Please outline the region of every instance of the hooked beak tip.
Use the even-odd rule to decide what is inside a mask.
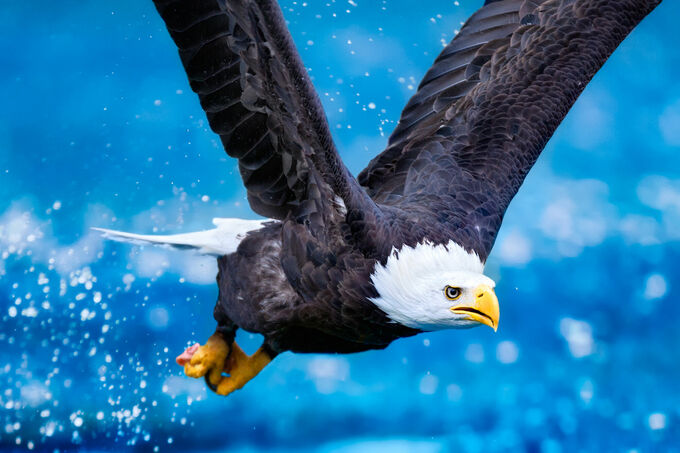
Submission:
[[[475,321],[490,327],[497,333],[499,318],[500,317],[498,299],[493,289],[487,285],[479,285],[475,290],[475,298],[474,303],[470,306],[459,305],[451,308],[454,313],[467,315],[467,319]]]

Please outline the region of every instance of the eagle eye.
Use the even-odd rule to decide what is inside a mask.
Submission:
[[[457,300],[461,295],[461,289],[456,287],[448,286],[446,286],[444,290],[445,296],[450,300]]]

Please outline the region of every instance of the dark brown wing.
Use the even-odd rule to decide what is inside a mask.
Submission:
[[[385,151],[375,158],[359,176],[359,182],[377,202],[405,207],[428,203],[436,212],[437,220],[448,223],[452,236],[485,258],[491,249],[505,210],[548,140],[591,78],[630,31],[658,4],[661,0],[504,0],[489,2],[469,19],[456,37],[440,54],[405,109]]]
[[[192,89],[198,94],[213,131],[219,134],[227,153],[239,160],[239,167],[251,206],[255,212],[271,218],[284,219],[290,214],[296,217],[309,217],[310,213],[329,206],[328,201],[338,196],[347,203],[363,199],[370,201],[343,165],[334,146],[321,105],[288,32],[281,12],[275,0],[153,0],[177,46]]]

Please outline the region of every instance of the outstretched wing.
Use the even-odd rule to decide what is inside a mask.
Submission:
[[[288,32],[280,9],[275,0],[153,0],[177,47],[192,89],[197,93],[212,130],[220,136],[227,154],[239,160],[239,167],[252,209],[263,216],[284,220],[290,213],[295,217],[307,217],[332,205],[326,201],[338,197],[347,203],[361,198],[363,192],[341,162],[332,140],[322,107]]]
[[[399,206],[430,206],[439,222],[446,223],[452,236],[485,258],[491,249],[505,210],[545,145],[586,85],[623,39],[661,0],[487,0],[485,6],[472,15],[452,42],[442,51],[407,105],[386,149],[359,175],[359,182],[377,202]]]

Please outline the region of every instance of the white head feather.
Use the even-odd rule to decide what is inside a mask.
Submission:
[[[470,303],[474,300],[474,291],[477,286],[484,285],[495,288],[495,282],[483,274],[484,265],[477,254],[468,252],[455,242],[451,241],[445,245],[434,245],[428,242],[421,243],[412,248],[404,245],[400,250],[393,249],[385,265],[377,264],[370,278],[380,296],[370,300],[393,321],[409,327],[427,331],[442,329],[471,327],[479,324],[449,310],[454,305]],[[454,302],[446,298],[444,291],[445,286],[453,286],[462,289],[461,297]]]

